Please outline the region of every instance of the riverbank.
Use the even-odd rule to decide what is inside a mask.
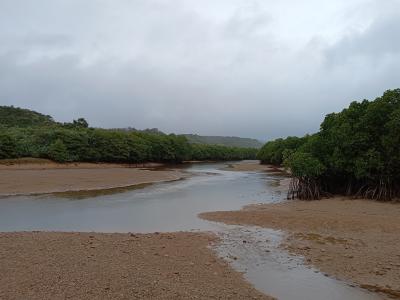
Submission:
[[[168,181],[179,180],[185,176],[184,172],[177,170],[169,170],[147,169],[159,166],[161,164],[139,164],[135,165],[121,164],[109,164],[103,163],[99,164],[89,163],[71,163],[61,164],[45,160],[39,160],[31,159],[29,160],[14,160],[2,161],[0,164],[0,196],[19,195],[40,194],[77,191],[90,191],[128,187],[137,185]]]
[[[5,276],[0,276],[0,299],[49,299],[62,298],[85,299],[257,299],[272,299],[257,291],[224,261],[218,258],[208,246],[216,241],[216,237],[208,234],[183,232],[171,233],[136,234],[24,232],[20,233],[0,233],[0,268]]]
[[[262,171],[275,172],[285,174],[285,172],[284,168],[271,165],[268,165],[262,164],[257,160],[246,160],[235,163],[230,163],[225,169],[225,170],[234,171],[241,171],[258,172]]]
[[[268,204],[247,206],[242,211],[211,212],[201,214],[200,217],[208,220],[222,222],[229,224],[252,225],[283,230],[288,233],[286,240],[281,246],[293,253],[305,257],[305,262],[316,267],[326,274],[351,282],[373,291],[381,292],[393,298],[400,298],[400,255],[399,251],[400,239],[400,205],[391,203],[383,203],[366,200],[352,200],[340,198],[317,201],[288,201],[276,204]]]

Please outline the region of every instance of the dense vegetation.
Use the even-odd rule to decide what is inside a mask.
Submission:
[[[13,107],[14,106],[0,106],[0,126],[9,127],[22,127],[41,126],[52,125],[56,123],[51,116],[45,115],[31,110]]]
[[[192,134],[185,134],[184,136],[188,139],[189,143],[196,144],[200,144],[219,145],[231,147],[250,148],[256,148],[258,149],[262,147],[262,143],[256,139],[236,137],[222,136],[203,136]]]
[[[296,137],[288,137],[285,139],[280,138],[273,141],[267,142],[260,150],[257,155],[258,159],[263,163],[277,165],[281,165],[284,160],[284,154],[291,150],[295,150],[307,141],[308,136],[302,138]]]
[[[400,192],[400,89],[386,91],[381,97],[372,101],[352,102],[349,107],[338,113],[332,113],[326,116],[318,133],[300,139],[291,137],[270,142],[263,147],[259,154],[259,159],[266,163],[283,164],[290,169],[293,176],[288,196],[292,198],[309,199],[317,199],[324,195],[341,194],[380,200],[399,199]]]
[[[185,160],[229,160],[254,159],[257,149],[203,145],[198,144],[194,145],[189,144],[186,137],[172,134],[167,135],[162,132],[127,130],[89,128],[88,124],[83,117],[70,123],[57,123],[50,117],[29,110],[11,107],[0,107],[0,159],[11,158],[30,157],[47,158],[60,162],[84,161],[89,162],[111,162],[134,163],[154,161],[159,162],[181,162]]]

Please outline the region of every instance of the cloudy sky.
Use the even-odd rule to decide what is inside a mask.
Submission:
[[[400,88],[400,0],[200,0],[0,0],[0,105],[11,105],[29,108],[54,116],[56,120],[65,121],[84,116],[92,126],[145,128],[156,127],[166,132],[245,136],[266,139],[290,135],[300,135],[316,131],[325,114],[340,110],[353,100],[372,99],[382,94],[385,89]]]

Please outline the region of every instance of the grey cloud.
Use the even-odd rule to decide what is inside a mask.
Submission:
[[[366,62],[376,63],[392,56],[399,58],[400,54],[400,40],[396,37],[400,36],[400,10],[382,16],[376,20],[366,29],[361,32],[354,32],[345,36],[334,45],[327,49],[326,54],[327,63],[333,66],[339,65],[351,62],[351,60],[362,59],[364,64]]]
[[[73,40],[70,36],[62,34],[39,34],[33,33],[35,34],[26,34],[22,39],[21,37],[21,42],[24,46],[45,47],[67,47],[72,45],[73,44]]]
[[[380,21],[378,17],[387,16],[391,10],[368,12],[376,21],[362,33],[342,28],[338,34],[335,26],[341,19],[335,19],[323,30],[306,24],[293,32],[292,28],[308,16],[311,23],[313,13],[296,5],[296,14],[288,14],[301,19],[291,21],[286,14],[292,10],[292,1],[273,2],[252,0],[186,1],[137,0],[133,1],[56,1],[28,1],[27,10],[32,12],[23,20],[19,6],[25,1],[3,1],[0,6],[0,104],[28,107],[54,116],[57,120],[66,121],[79,117],[86,117],[93,126],[114,127],[157,127],[167,132],[249,136],[263,139],[289,135],[300,135],[316,131],[325,114],[342,108],[352,100],[378,96],[386,89],[400,86],[399,72],[400,64],[398,43],[376,48],[376,43],[386,45],[398,31],[397,20],[386,17]],[[338,0],[330,6],[341,12],[348,12],[347,1]],[[367,63],[356,65],[352,57],[362,57]],[[307,7],[318,7],[319,2],[311,0]],[[331,43],[332,33],[337,35],[337,42]],[[390,62],[380,58],[390,55]],[[12,29],[13,19],[19,20]],[[323,18],[314,21],[319,24]]]

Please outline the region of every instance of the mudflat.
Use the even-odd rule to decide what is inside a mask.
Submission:
[[[294,253],[305,257],[306,263],[313,265],[323,272],[341,279],[352,282],[370,290],[383,293],[389,297],[400,298],[400,203],[383,203],[367,200],[354,200],[342,198],[333,198],[317,201],[300,201],[294,200],[276,204],[266,204],[249,206],[240,211],[214,212],[204,213],[200,215],[204,219],[232,224],[254,225],[268,228],[281,229],[287,232],[287,239],[281,246]]]
[[[67,298],[78,299],[273,299],[257,291],[226,263],[215,255],[208,245],[216,241],[216,237],[210,234],[181,232],[174,233],[133,234],[76,233],[26,232],[22,233],[0,233],[0,267],[2,274],[0,278],[0,299],[63,299]]]
[[[131,165],[79,163],[60,164],[52,162],[38,160],[38,162],[10,163],[4,163],[0,164],[0,196],[28,194],[37,194],[61,192],[98,190],[125,187],[142,184],[177,180],[184,177],[184,173],[177,170],[154,170],[142,168],[155,166],[151,164],[139,165]]]

